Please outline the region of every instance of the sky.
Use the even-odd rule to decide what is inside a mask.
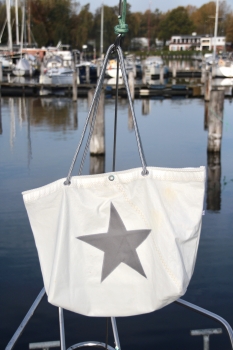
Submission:
[[[205,0],[207,1],[201,0],[165,0],[161,1],[151,0],[130,0],[126,2],[130,4],[131,4],[131,11],[134,12],[141,11],[139,12],[144,12],[150,7],[153,12],[157,7],[160,11],[165,12],[175,8],[179,6],[186,6],[190,4],[199,7],[203,5],[205,3],[207,3],[211,0]],[[102,0],[98,1],[94,0],[79,0],[82,6],[83,5],[90,3],[90,11],[93,12],[103,3],[108,6],[114,6],[119,5],[119,0]],[[228,4],[232,3],[232,0],[228,0]]]

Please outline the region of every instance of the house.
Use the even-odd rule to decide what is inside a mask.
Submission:
[[[169,47],[169,51],[183,51],[192,49],[193,50],[198,50],[200,51],[205,50],[209,50],[209,51],[213,50],[214,45],[216,45],[216,49],[217,51],[224,50],[225,46],[225,37],[221,36],[222,37],[215,37],[207,35],[196,35],[196,33],[191,34],[193,35],[178,35],[172,36],[171,41]]]
[[[191,34],[193,35],[176,35],[171,37],[171,40],[169,46],[169,51],[185,51],[190,49],[199,50],[200,50],[201,35],[196,35],[196,33]]]
[[[202,37],[201,40],[200,50],[209,50],[209,51],[213,50],[214,45],[216,45],[216,51],[223,51],[225,47],[226,43],[225,41],[225,37],[221,36],[222,37],[215,37],[217,38],[210,36],[204,36],[206,37]]]

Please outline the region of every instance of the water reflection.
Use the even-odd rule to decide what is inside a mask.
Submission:
[[[177,69],[182,70],[199,69],[200,67],[200,62],[196,60],[177,60],[173,59],[175,60],[170,60],[166,61],[166,66],[167,64],[169,68],[171,71],[174,66]]]
[[[31,133],[31,115],[33,115],[33,109],[32,109],[28,111],[27,112],[26,103],[25,99],[23,99],[23,105],[26,117],[27,123],[27,136],[28,148],[27,146],[28,154],[28,167],[30,167],[30,162],[32,158],[32,150]]]
[[[207,194],[206,209],[212,211],[220,211],[221,207],[221,157],[220,152],[209,152],[207,153],[208,157],[208,160],[207,165],[208,163],[207,174]]]
[[[95,174],[100,174],[105,172],[105,155],[97,155],[99,156],[94,155],[90,155],[90,174],[94,175]]]
[[[31,126],[40,125],[45,125],[50,127],[53,131],[60,130],[73,130],[78,128],[78,123],[77,104],[73,103],[70,99],[61,98],[51,98],[9,98],[9,105],[11,120],[11,144],[13,145],[14,140],[15,136],[15,115],[17,115],[20,123],[21,124],[29,118]],[[69,112],[72,110],[72,113]]]
[[[150,114],[150,99],[143,99],[142,102],[142,115],[146,115],[145,116],[149,114]]]
[[[28,98],[15,98],[11,100],[2,98],[2,123],[3,133],[0,137],[1,175],[1,198],[5,198],[0,209],[1,233],[1,279],[6,287],[1,289],[2,313],[0,348],[4,348],[41,287],[42,283],[37,254],[20,194],[23,190],[38,187],[63,176],[63,170],[70,165],[70,160],[76,147],[88,109],[86,99],[79,100],[75,106],[70,99],[45,98],[40,99]],[[185,99],[156,101],[156,99],[135,100],[134,104],[140,131],[149,165],[162,166],[197,166],[205,164],[207,153],[207,210],[214,212],[206,215],[203,220],[203,229],[197,263],[192,283],[184,298],[222,315],[232,324],[232,305],[231,298],[233,283],[229,278],[232,268],[232,175],[233,168],[230,156],[232,155],[232,139],[224,128],[224,148],[220,141],[220,152],[208,152],[207,132],[203,132],[203,116],[205,107],[205,122],[208,133],[212,132],[216,116],[216,111],[210,103],[205,105],[201,99]],[[170,349],[177,343],[176,348],[197,349],[198,345],[189,335],[190,329],[204,329],[212,326],[209,321],[197,319],[191,315],[182,314],[182,310],[176,310],[173,305],[154,313],[134,318],[119,320],[120,336],[126,343],[124,347],[131,350],[136,346],[132,342],[136,334],[143,335],[142,339],[137,339],[139,348],[145,346],[145,334],[147,348],[154,346],[166,350]],[[119,161],[117,169],[122,170],[138,164],[135,135],[127,130],[133,126],[126,99],[119,98],[119,130],[117,146],[117,154]],[[112,165],[112,143],[114,108],[114,99],[105,99],[104,103],[106,155],[94,156],[88,155],[85,173],[98,174],[109,170]],[[49,326],[51,330],[51,340],[57,340],[57,309],[54,318],[50,313],[52,306],[45,304],[44,309],[40,309],[33,319],[31,327],[20,339],[19,349],[26,349],[29,342],[45,341],[44,335]],[[70,345],[90,338],[90,330],[96,330],[97,338],[101,333],[101,326],[90,327],[90,323],[95,321],[91,318],[79,318],[73,322],[72,315],[66,312],[66,322],[74,328],[67,327],[67,338]],[[227,349],[228,344],[213,344],[213,349]],[[30,173],[26,170],[27,145],[30,164]],[[225,100],[225,110],[232,117],[230,104]],[[14,152],[11,152],[9,139],[13,135]],[[140,113],[144,107],[147,117],[143,118]],[[229,302],[219,303],[223,295]],[[224,190],[221,186],[221,172],[223,174]],[[179,311],[179,322],[172,321],[176,319]],[[51,320],[54,320],[55,326],[51,328]],[[44,329],[38,333],[38,325]],[[161,337],[155,337],[155,330]],[[77,323],[81,331],[76,331]],[[227,113],[223,113],[226,122]],[[57,137],[64,134],[68,137]],[[76,132],[79,122],[80,129]],[[211,109],[215,111],[211,116]]]
[[[74,128],[75,130],[78,129],[78,110],[77,101],[73,101],[73,114]]]
[[[24,98],[9,98],[8,100],[10,115],[10,143],[11,149],[13,149],[17,132],[16,123],[17,117],[20,128],[24,122],[27,126],[27,148],[28,168],[32,159],[32,152],[31,127],[36,126],[45,127],[54,131],[61,131],[65,133],[68,130],[74,130],[78,129],[78,111],[79,103],[73,103],[71,99],[45,98],[32,98],[28,99]],[[214,211],[219,211],[221,208],[221,145],[223,126],[224,90],[213,90],[211,93],[210,103],[204,102],[204,129],[208,131],[207,154],[207,197],[206,201],[207,205],[207,210]],[[105,172],[105,108],[109,103],[113,106],[114,100],[106,100],[104,92],[102,92],[97,113],[96,123],[87,153],[90,152],[90,174],[96,174]],[[153,100],[147,99],[141,99],[141,107],[142,115],[150,116]],[[182,106],[189,105],[190,99],[179,98],[170,100],[173,109]],[[133,120],[130,108],[127,105],[128,111],[128,130],[133,131],[134,127]],[[124,109],[128,103],[126,99],[119,99],[119,109]],[[95,91],[90,90],[88,94],[88,106],[89,108]],[[2,121],[0,124],[0,130],[2,134]]]

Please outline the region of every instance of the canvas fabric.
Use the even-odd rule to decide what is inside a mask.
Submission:
[[[92,103],[67,177],[40,188],[24,192],[23,196],[38,252],[46,293],[51,304],[88,316],[127,316],[148,313],[163,307],[177,299],[185,293],[194,270],[201,230],[205,177],[205,167],[174,169],[147,167],[144,155],[125,70],[123,53],[119,45],[115,44],[110,46],[106,54]],[[124,171],[95,175],[71,176],[72,171],[89,125],[89,133],[81,162],[79,173],[81,175],[82,169],[93,132],[106,67],[112,50],[117,51],[129,101],[137,144],[142,167]]]
[[[177,299],[185,293],[194,269],[201,229],[205,174],[205,167],[195,168],[169,169],[148,167],[149,174],[142,177],[142,169],[138,168],[120,172],[73,177],[70,186],[64,185],[64,178],[40,188],[24,192],[23,197],[36,243],[46,292],[50,303],[87,316],[126,316],[147,313],[161,308]],[[115,246],[120,252],[120,257],[114,266],[115,255],[110,259],[110,273],[102,280],[103,267],[109,268],[105,260],[107,248],[93,246],[84,238],[101,234],[109,235],[111,207],[116,211],[118,226],[124,225],[125,231],[139,236],[144,233],[144,237],[134,239],[133,244],[140,243],[135,250],[141,266],[135,268],[131,266],[131,261],[125,263],[121,255],[130,251],[121,252],[119,246]],[[140,272],[141,267],[145,273]]]

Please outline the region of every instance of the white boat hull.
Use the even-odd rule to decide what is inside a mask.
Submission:
[[[232,65],[228,67],[229,66],[217,66],[216,69],[215,75],[219,77],[221,77],[232,78],[233,76],[233,63]]]

